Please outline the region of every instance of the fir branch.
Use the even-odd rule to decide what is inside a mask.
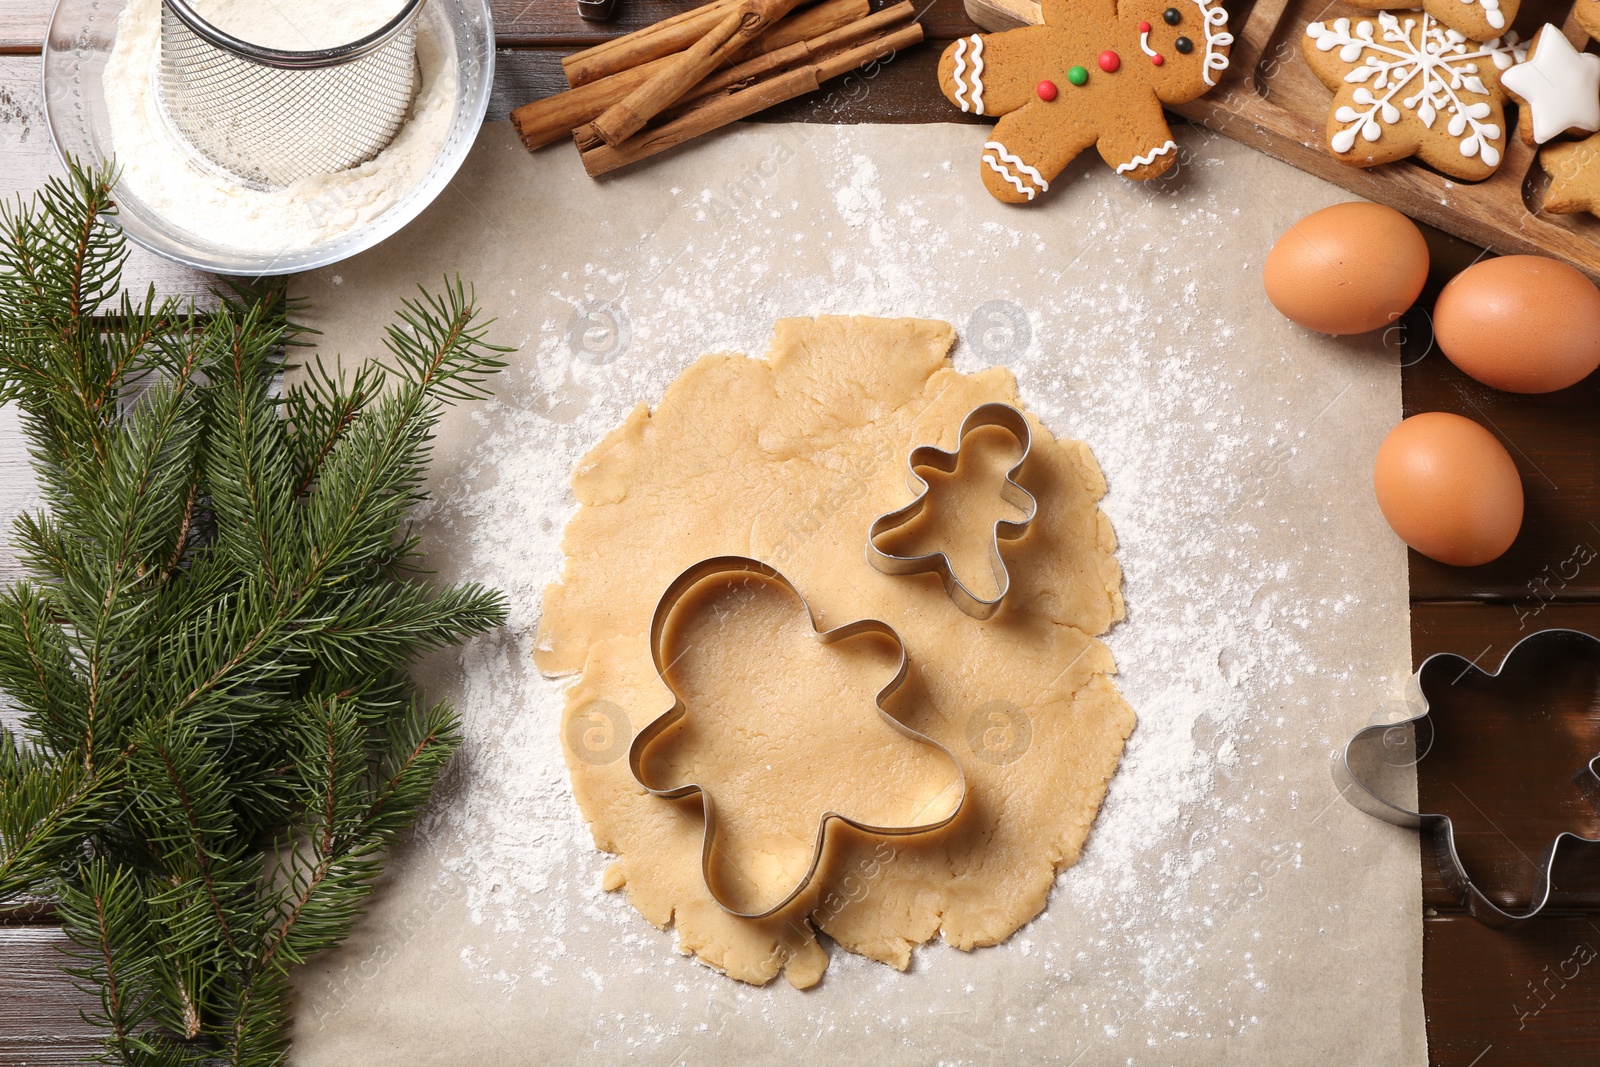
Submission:
[[[499,593],[471,584],[438,591],[420,582],[395,582],[336,594],[327,608],[326,621],[304,635],[307,651],[323,668],[347,676],[368,675],[407,660],[418,653],[457,641],[462,633],[480,633],[497,626],[506,614],[505,598]]]
[[[417,652],[460,641],[504,621],[504,599],[475,585],[434,586],[401,572],[419,544],[405,526],[406,508],[421,499],[428,452],[443,404],[485,395],[484,380],[501,365],[470,294],[459,282],[406,304],[386,340],[395,365],[332,372],[315,359],[280,399],[275,385],[288,349],[304,343],[281,285],[236,290],[205,317],[150,294],[120,298],[114,322],[91,318],[118,291],[125,244],[107,220],[111,175],[74,168],[30,205],[0,209],[0,399],[17,401],[47,511],[18,518],[15,537],[31,580],[0,591],[0,686],[23,711],[24,742],[0,728],[0,900],[50,892],[61,899],[81,983],[98,990],[108,1062],[145,1065],[279,1064],[288,1051],[288,985],[293,968],[347,936],[380,872],[384,851],[420,810],[458,742],[449,708],[424,709],[404,668]]]
[[[110,167],[89,171],[73,165],[65,179],[51,177],[32,205],[0,205],[0,313],[29,328],[45,324],[61,329],[75,330],[120,288],[121,270],[127,254],[122,240],[111,237],[109,217],[115,210],[110,192],[116,178]]]
[[[58,750],[71,751],[80,739],[77,726],[79,712],[87,697],[74,660],[69,637],[57,621],[59,610],[35,584],[24,581],[0,591],[0,685],[23,714],[23,726],[44,744]]]
[[[369,831],[390,840],[410,824],[410,815],[428,796],[459,742],[459,724],[452,709],[442,703],[424,711],[419,705],[413,705],[411,713],[394,728],[391,744],[377,771],[380,781],[373,793],[373,799],[363,818]]]
[[[77,948],[69,954],[81,964],[67,969],[86,992],[98,993],[101,1009],[98,1017],[84,1012],[83,1019],[106,1030],[106,1062],[134,1063],[144,1041],[140,1034],[153,1013],[155,994],[152,984],[154,955],[149,942],[146,904],[137,873],[128,868],[116,869],[102,859],[83,866],[76,877],[63,885],[59,910],[65,930]]]
[[[143,837],[156,852],[170,881],[180,890],[191,880],[216,928],[215,933],[233,949],[238,949],[226,912],[248,886],[248,880],[229,879],[230,869],[237,866],[246,845],[237,839],[225,770],[193,729],[151,727],[136,739],[134,755],[129,759],[129,777],[135,799],[132,811],[144,832]],[[197,939],[209,937],[213,931],[203,930]]]
[[[290,388],[287,398],[287,419],[295,437],[299,470],[294,496],[303,497],[313,487],[324,463],[370,400],[379,393],[384,375],[382,368],[372,364],[364,364],[347,379],[342,367],[332,371],[319,364],[314,364],[306,369],[305,380]]]
[[[87,773],[75,759],[49,760],[44,754],[19,747],[11,732],[0,726],[0,903],[51,892],[62,865],[103,820],[120,784],[117,772]]]
[[[399,364],[410,372],[408,385],[420,394],[448,402],[488,397],[485,380],[506,365],[496,357],[512,350],[490,344],[486,339],[492,320],[480,321],[474,293],[463,286],[459,276],[438,295],[420,289],[421,300],[405,300],[398,315],[400,322],[387,328],[387,345]]]

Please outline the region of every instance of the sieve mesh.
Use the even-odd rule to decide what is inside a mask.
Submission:
[[[409,0],[388,25],[362,40],[332,49],[296,52],[257,47],[229,36],[196,15],[185,0],[163,0],[158,95],[168,122],[194,151],[235,177],[258,186],[281,187],[305,177],[338,172],[376,157],[390,142],[406,120],[417,88],[416,18],[425,0]]]

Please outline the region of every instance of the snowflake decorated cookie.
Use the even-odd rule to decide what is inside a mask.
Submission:
[[[1413,156],[1446,174],[1466,181],[1489,178],[1501,161],[1507,132],[1504,111],[1506,93],[1499,76],[1521,58],[1514,34],[1479,43],[1422,11],[1382,12],[1371,18],[1342,18],[1308,25],[1303,50],[1313,72],[1336,93],[1327,129],[1327,142],[1334,157],[1351,166],[1368,167]]]
[[[1117,174],[1143,181],[1164,174],[1176,161],[1177,147],[1163,113],[1163,105],[1191,101],[1211,89],[1228,64],[1228,15],[1217,0],[1043,0],[1044,25],[965,37],[948,46],[939,64],[939,83],[946,96],[964,112],[1001,117],[985,143],[979,166],[985,186],[999,200],[1016,203],[1032,202],[1078,154],[1093,146]]]

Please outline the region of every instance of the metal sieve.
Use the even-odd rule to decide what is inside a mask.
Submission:
[[[392,21],[362,39],[333,48],[297,52],[263,47],[234,38],[198,16],[186,0],[163,0],[158,95],[167,121],[194,151],[233,176],[258,186],[281,187],[308,176],[335,173],[371,159],[385,148],[405,122],[417,89],[416,18],[426,0],[407,0]]]

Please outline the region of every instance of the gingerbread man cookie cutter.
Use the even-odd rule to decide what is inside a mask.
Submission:
[[[930,572],[938,574],[949,597],[966,614],[981,621],[996,615],[1010,587],[1010,575],[1000,552],[1000,541],[1021,539],[1037,514],[1037,499],[1015,480],[1031,452],[1031,432],[1025,416],[1015,407],[994,401],[976,407],[964,418],[955,450],[948,452],[927,444],[913,449],[908,458],[908,484],[917,495],[909,504],[878,517],[870,526],[867,541],[867,556],[874,568],[885,574],[900,576]],[[993,528],[989,557],[997,592],[991,599],[976,595],[956,576],[948,555],[942,551],[911,556],[885,552],[877,546],[879,538],[913,521],[926,509],[930,485],[918,472],[919,468],[930,468],[947,474],[955,472],[965,440],[973,431],[992,425],[1008,431],[1021,445],[1021,456],[1007,472],[1001,487],[1001,497],[1026,513],[1020,520],[997,520]]]
[[[1529,906],[1519,911],[1505,909],[1480,890],[1469,875],[1456,846],[1453,822],[1446,814],[1425,812],[1393,802],[1371,783],[1372,772],[1415,765],[1431,748],[1434,730],[1424,678],[1442,665],[1458,679],[1473,670],[1490,679],[1499,678],[1516,656],[1528,650],[1543,647],[1546,654],[1586,656],[1600,665],[1600,639],[1577,630],[1551,629],[1533,633],[1512,647],[1496,669],[1488,672],[1454,653],[1437,653],[1425,659],[1410,680],[1406,705],[1416,710],[1413,714],[1375,723],[1356,732],[1333,761],[1333,779],[1341,795],[1360,811],[1393,824],[1426,832],[1433,838],[1438,867],[1449,889],[1467,905],[1470,914],[1488,926],[1505,927],[1539,915],[1549,902],[1553,891],[1552,869],[1561,853],[1576,847],[1600,845],[1600,838],[1589,838],[1567,831],[1560,832],[1535,864],[1535,884]],[[1600,798],[1600,758],[1598,754],[1583,767],[1581,784],[1592,797]]]
[[[634,737],[628,753],[630,771],[637,782],[652,795],[672,801],[700,795],[704,824],[701,855],[702,876],[709,893],[721,908],[738,919],[765,919],[781,912],[802,895],[818,876],[829,826],[837,821],[867,834],[885,837],[905,837],[934,832],[951,824],[965,807],[968,785],[963,767],[949,748],[904,724],[885,708],[886,701],[904,684],[910,670],[906,647],[896,631],[884,621],[868,618],[825,630],[818,627],[814,611],[795,586],[773,566],[748,557],[718,555],[693,564],[674,579],[659,600],[651,623],[650,648],[656,671],[675,699],[673,707],[644,726]],[[801,877],[776,904],[758,911],[742,911],[721,895],[714,873],[717,825],[716,807],[712,795],[702,784],[691,782],[675,786],[653,786],[644,760],[651,745],[690,711],[667,675],[673,659],[668,656],[665,641],[671,619],[684,596],[709,579],[740,575],[753,576],[774,582],[788,590],[805,608],[815,638],[825,645],[869,633],[887,637],[898,650],[898,666],[892,679],[877,692],[874,703],[882,720],[908,739],[930,746],[948,758],[955,769],[960,793],[949,812],[937,820],[905,826],[878,826],[830,809],[820,816],[808,867]]]

